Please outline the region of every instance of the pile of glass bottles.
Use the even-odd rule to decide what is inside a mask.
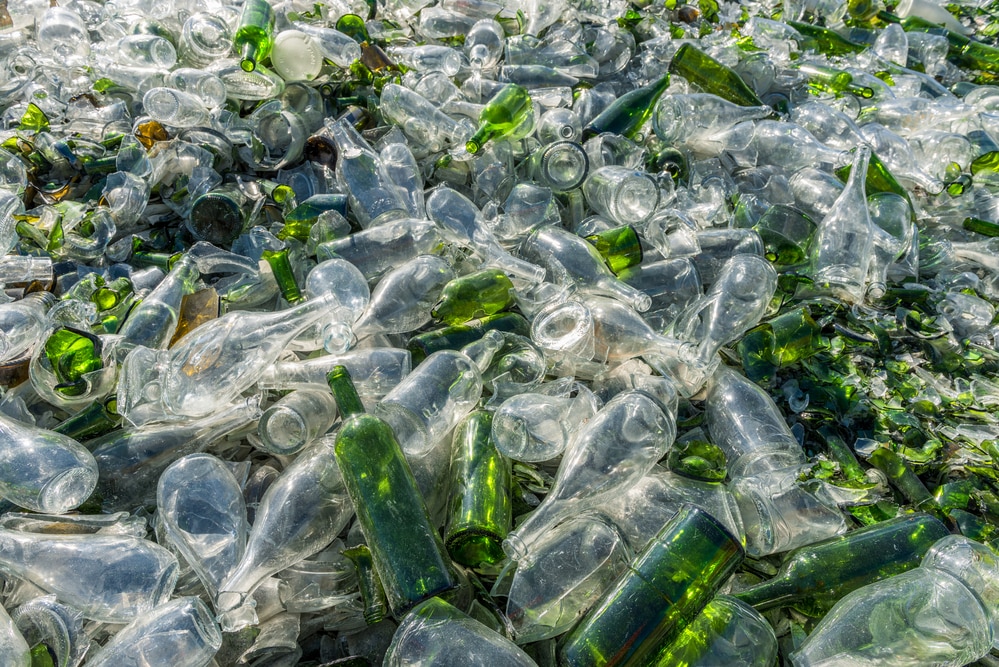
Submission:
[[[993,665],[999,617],[999,396],[999,1],[942,5],[936,0],[701,0],[695,5],[600,0],[174,1],[8,0],[0,6],[0,553],[0,666],[236,665],[639,666]]]

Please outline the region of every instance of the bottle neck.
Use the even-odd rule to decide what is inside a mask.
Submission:
[[[365,409],[346,367],[338,364],[326,376],[327,381],[342,418],[345,420],[351,416],[365,413]]]
[[[781,571],[774,577],[741,591],[731,594],[741,601],[753,607],[758,611],[763,611],[782,606],[794,601],[798,596],[794,584]]]
[[[257,63],[257,55],[258,49],[256,45],[250,42],[244,44],[241,51],[241,57],[240,66],[243,71],[248,72],[252,72],[256,69]]]

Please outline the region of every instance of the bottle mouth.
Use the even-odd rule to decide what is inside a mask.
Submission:
[[[258,433],[267,450],[275,454],[284,455],[294,454],[307,444],[308,436],[308,426],[302,416],[297,412],[285,406],[274,406],[264,412],[258,424]]]
[[[540,158],[541,162],[540,176],[546,185],[556,192],[567,192],[581,187],[589,171],[589,159],[586,153],[579,144],[572,141],[559,141],[551,144],[545,148]]]
[[[531,337],[543,349],[588,359],[593,355],[594,319],[588,307],[578,301],[566,301],[547,308],[537,315],[532,326]]]

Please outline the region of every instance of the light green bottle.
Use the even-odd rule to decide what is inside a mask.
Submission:
[[[586,236],[585,239],[596,248],[597,252],[601,255],[608,266],[616,275],[627,269],[641,264],[643,257],[643,249],[638,235],[635,229],[628,224]]]
[[[354,505],[358,520],[392,613],[398,618],[420,602],[457,587],[440,535],[432,526],[424,500],[392,429],[384,420],[365,412],[346,367],[337,366],[326,376],[344,420],[335,440],[334,454],[348,494]]]
[[[521,138],[533,130],[533,104],[527,89],[516,84],[510,83],[497,91],[480,113],[478,130],[466,143],[466,149],[469,153],[476,154],[480,151],[486,142],[496,138],[516,139]]]
[[[514,285],[505,273],[499,269],[487,268],[452,280],[445,286],[440,299],[431,311],[431,315],[437,320],[450,325],[462,324],[470,320],[485,317],[505,310],[514,304]]]
[[[234,47],[239,50],[241,57],[240,67],[247,72],[251,72],[255,70],[258,63],[267,58],[273,48],[275,19],[275,12],[267,0],[245,0],[239,19],[238,27],[233,39]]]

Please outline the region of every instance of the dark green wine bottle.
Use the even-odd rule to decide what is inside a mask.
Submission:
[[[688,43],[684,43],[676,52],[669,67],[670,72],[682,77],[690,83],[705,92],[713,94],[740,106],[765,106],[761,99],[743,80],[735,71]]]
[[[668,646],[699,613],[744,559],[745,553],[739,542],[719,523],[707,513],[690,505],[684,505],[666,524],[599,602],[568,635],[561,649],[560,663],[577,667],[637,667],[652,664],[657,652]]]
[[[962,226],[965,230],[972,231],[990,237],[999,237],[999,224],[974,217],[968,217],[963,220]]]
[[[501,545],[511,527],[512,515],[511,487],[512,481],[512,463],[508,458],[499,453],[491,436],[492,413],[478,409],[470,414],[456,427],[452,460],[451,503],[445,542],[449,553],[456,562],[469,567],[498,564],[505,556]]]
[[[445,285],[440,299],[431,311],[431,315],[439,321],[452,325],[461,324],[473,319],[485,317],[507,309],[514,304],[514,285],[501,269],[488,268],[452,280]]]
[[[497,138],[519,138],[518,134],[532,126],[533,103],[527,89],[514,83],[509,83],[499,89],[480,112],[478,129],[466,143],[466,150],[474,155],[479,152],[487,141]]]
[[[797,601],[806,601],[810,609],[826,611],[845,595],[863,586],[917,567],[925,554],[934,542],[949,534],[944,524],[932,515],[918,513],[903,516],[861,528],[839,536],[797,549],[788,555],[775,577],[732,595],[762,611],[791,604]]]
[[[275,13],[268,0],[244,0],[237,27],[233,40],[234,46],[241,54],[240,68],[247,72],[254,71],[258,63],[262,61],[269,56],[273,46],[275,19]]]
[[[624,225],[584,237],[598,252],[615,275],[627,269],[641,264],[643,257],[643,249],[637,232],[631,225]]]
[[[520,314],[505,312],[492,315],[476,320],[472,320],[460,325],[454,325],[426,332],[411,338],[407,346],[413,357],[414,366],[422,362],[425,358],[438,351],[447,349],[458,350],[471,343],[480,339],[489,331],[494,330],[513,333],[526,337],[530,336],[530,325]]]
[[[121,425],[122,417],[116,413],[116,397],[112,396],[102,400],[96,400],[87,407],[56,425],[52,430],[80,441],[94,438],[107,434]]]
[[[432,526],[424,500],[391,427],[381,419],[365,412],[346,368],[338,365],[326,376],[344,421],[335,439],[334,455],[343,477],[345,488],[353,503],[359,523],[392,613],[398,618],[419,602],[458,587],[440,536]]]
[[[582,136],[584,140],[606,132],[614,133],[633,139],[644,124],[649,119],[658,100],[670,85],[670,75],[668,73],[655,82],[628,92],[618,98],[606,109],[594,118],[584,127]]]

